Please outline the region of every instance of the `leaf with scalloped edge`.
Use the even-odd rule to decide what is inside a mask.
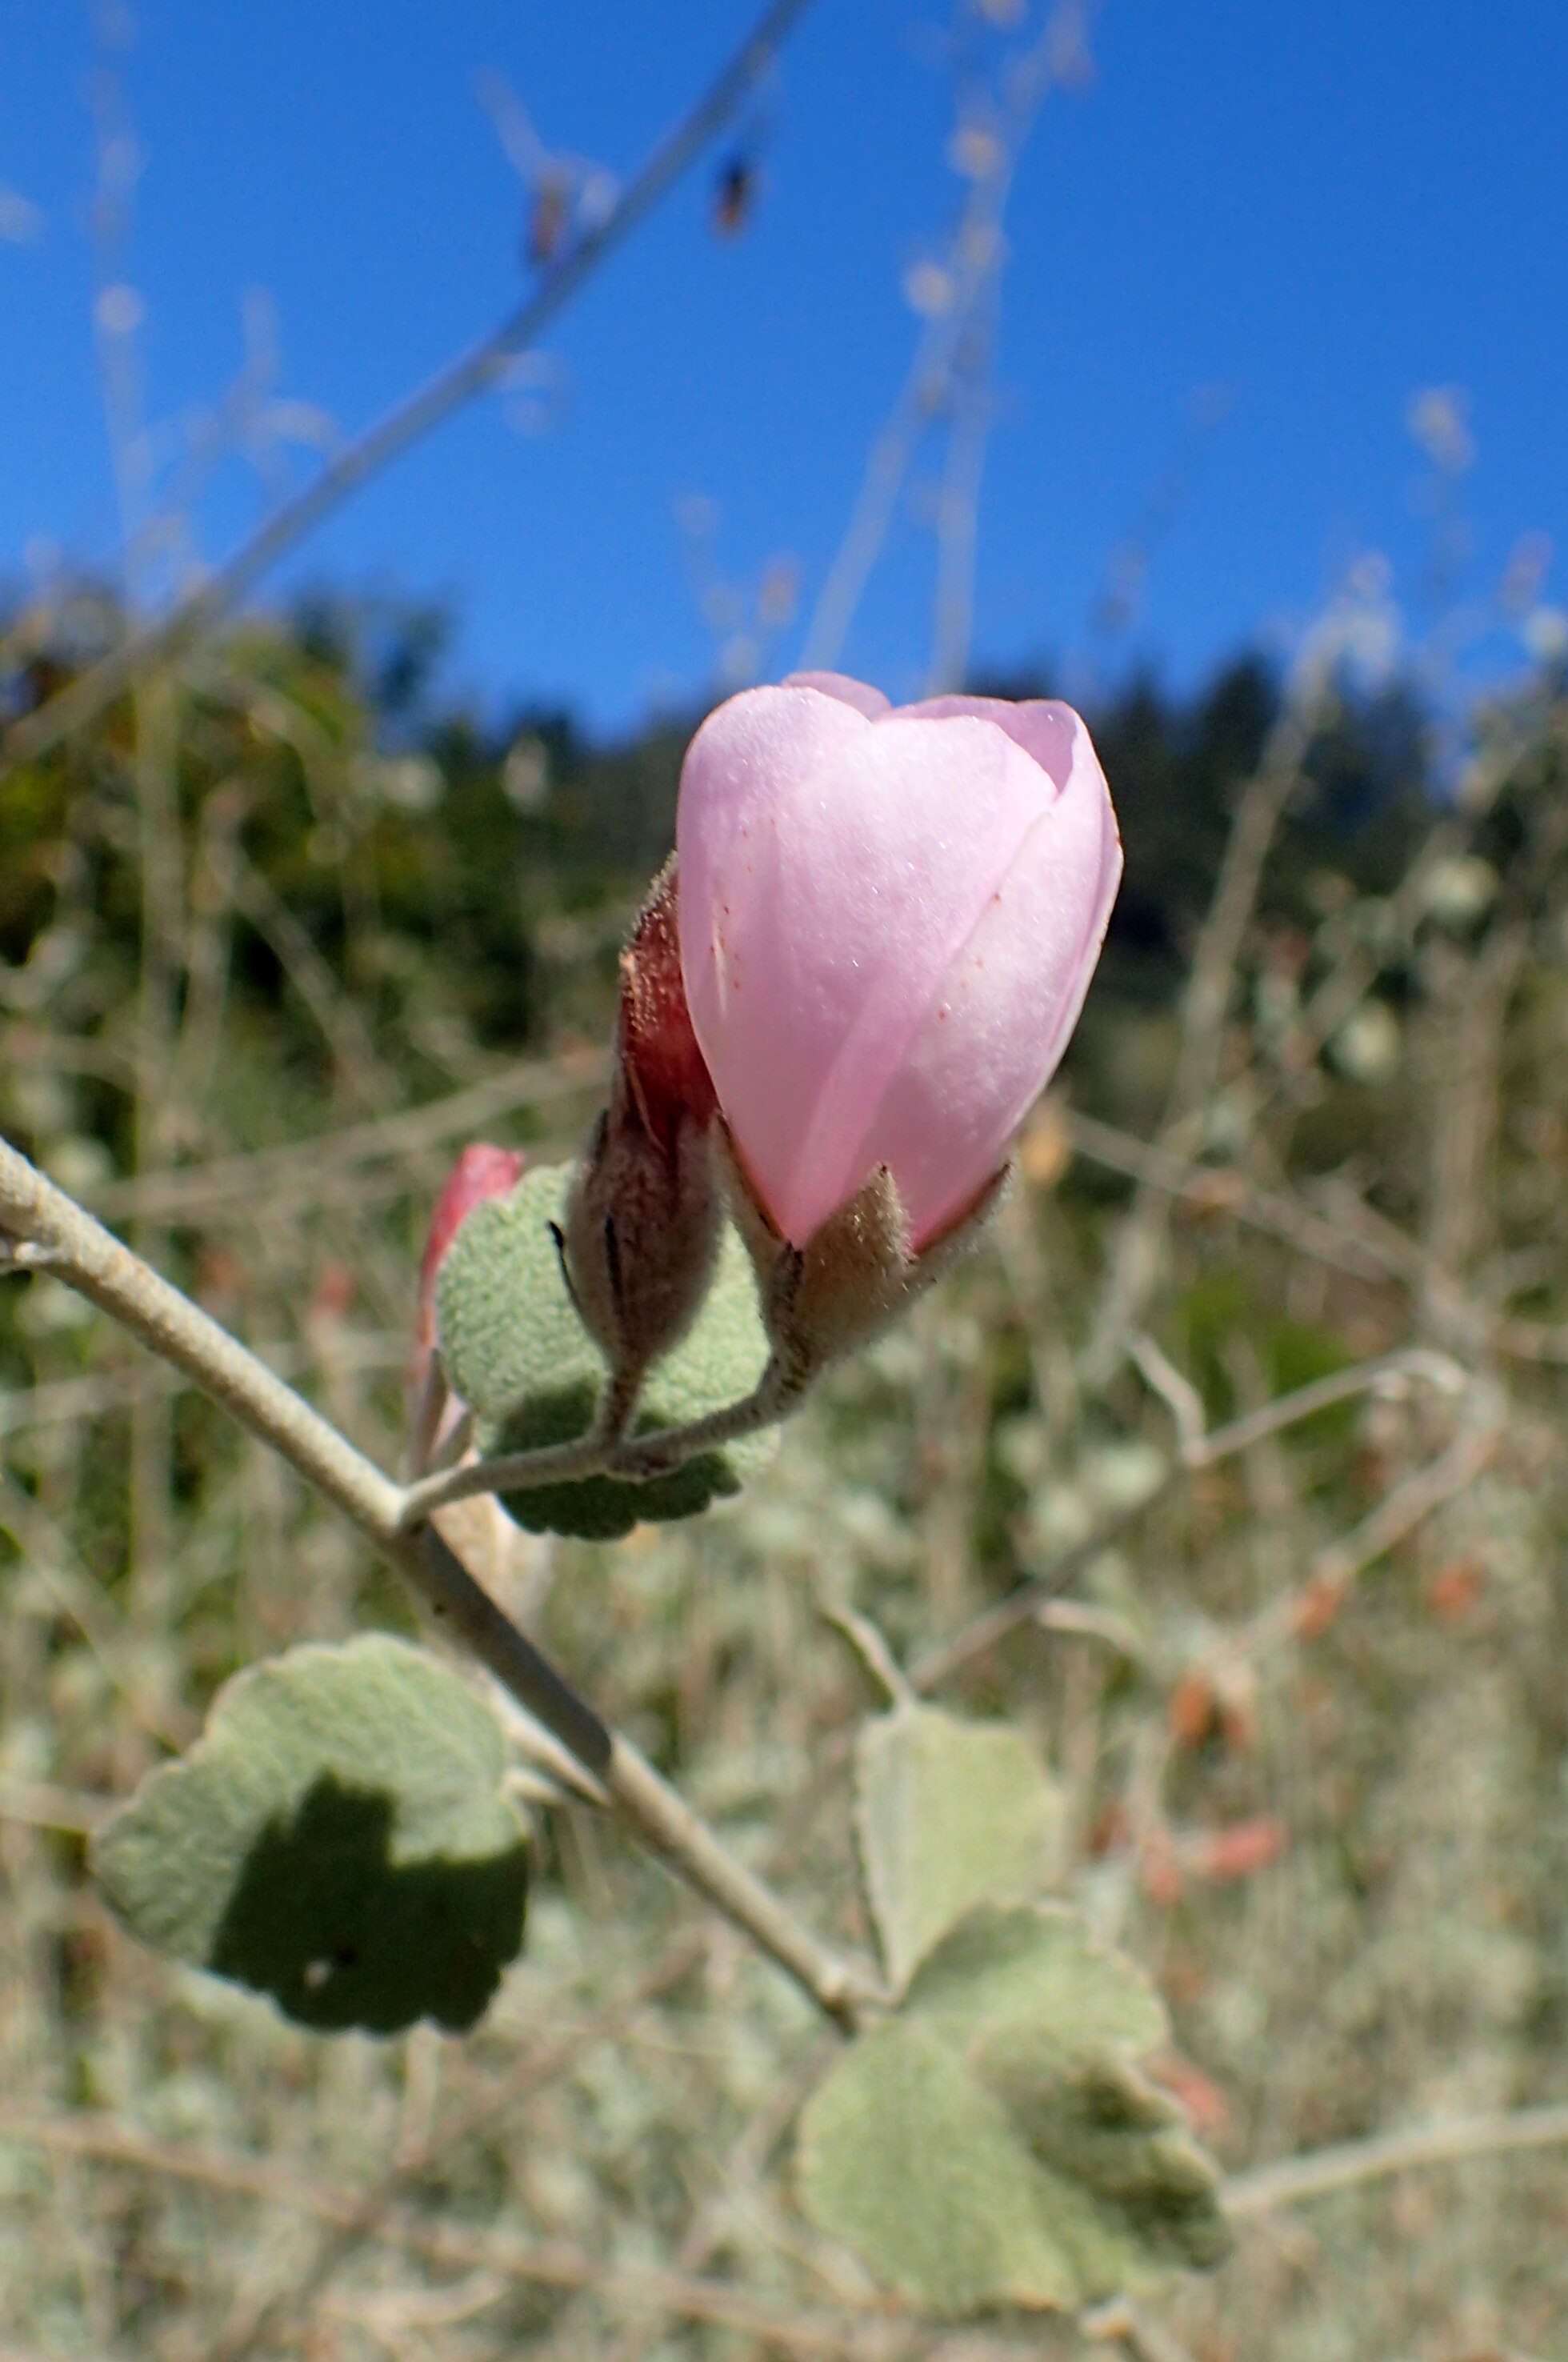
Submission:
[[[340,1646],[306,1646],[242,1672],[217,1694],[203,1736],[182,1759],[156,1770],[100,1834],[94,1866],[110,1902],[135,1934],[154,1948],[271,1994],[286,2014],[322,2031],[355,2027],[387,2035],[426,2016],[450,2030],[466,2030],[481,2014],[522,1942],[526,1883],[525,1832],[500,1787],[506,1765],[503,1736],[493,1716],[458,1675],[426,1652],[387,1635],[367,1634]]]
[[[605,1375],[602,1356],[576,1315],[550,1225],[562,1218],[570,1169],[560,1165],[527,1173],[513,1191],[479,1205],[466,1219],[440,1266],[436,1286],[437,1336],[448,1383],[476,1414],[476,1440],[486,1456],[571,1441],[588,1429]],[[638,1412],[636,1432],[689,1423],[750,1394],[768,1357],[749,1262],[734,1231],[725,1229],[712,1287],[690,1333],[649,1374]],[[643,1485],[601,1477],[513,1491],[502,1497],[510,1515],[528,1529],[605,1540],[619,1538],[639,1521],[687,1518],[734,1491],[771,1454],[773,1438],[761,1434],[701,1453],[671,1474]]]
[[[1051,1905],[1007,1909],[987,1903],[960,1921],[917,1969],[900,2014],[858,2037],[808,2102],[800,2127],[798,2180],[804,2207],[822,2229],[847,2242],[880,2279],[931,2312],[958,2317],[997,2306],[1071,2309],[1148,2285],[1174,2267],[1204,2268],[1220,2261],[1229,2245],[1215,2169],[1187,2131],[1176,2104],[1138,2070],[1137,2058],[1164,2036],[1159,2000],[1130,1959],[1097,1947],[1076,1915]]]
[[[1081,1915],[1063,1904],[1010,1907],[989,1903],[976,1907],[932,1950],[911,1981],[906,2005],[961,2038],[1017,2022],[1059,2028],[1071,2046],[1086,2054],[1115,2049],[1136,2056],[1158,2047],[1167,2034],[1164,2004],[1143,1971],[1130,1957],[1096,1942]]]
[[[888,1978],[894,1990],[902,1992],[917,1964],[945,1932],[983,1899],[1022,1900],[1036,1894],[1055,1866],[1062,1824],[1062,1799],[1025,1734],[1007,1723],[966,1721],[932,1707],[904,1702],[863,1725],[856,1747],[856,1827],[863,1871]]]
[[[1000,2102],[979,2083],[937,2031],[900,2016],[860,2036],[813,2095],[801,2120],[798,2169],[802,2202],[818,2226],[853,2246],[878,2276],[935,2313],[958,2316],[1005,2301],[1022,2306],[1066,2307],[1077,2297],[1070,2265],[1050,2235],[1043,2185]]]

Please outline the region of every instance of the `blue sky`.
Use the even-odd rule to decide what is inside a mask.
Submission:
[[[1013,188],[978,532],[974,659],[988,666],[1047,659],[1076,679],[1145,659],[1182,685],[1243,644],[1282,645],[1366,550],[1387,554],[1395,599],[1417,633],[1431,622],[1431,470],[1407,423],[1420,388],[1462,388],[1474,458],[1447,492],[1456,591],[1482,610],[1524,535],[1556,541],[1532,598],[1568,607],[1568,242],[1561,158],[1568,16],[1553,0],[1325,0],[1287,11],[1234,0],[1107,0],[1089,26],[1093,81],[1046,99]],[[519,298],[524,192],[475,87],[485,70],[504,75],[547,144],[626,172],[717,64],[748,17],[734,0],[268,0],[267,6],[140,0],[129,49],[97,47],[88,0],[0,0],[0,575],[16,582],[50,556],[112,568],[119,532],[94,336],[94,72],[110,64],[143,162],[113,281],[135,290],[141,396],[171,450],[239,367],[247,293],[265,290],[278,326],[279,392],[351,432]],[[723,638],[701,614],[688,527],[707,516],[715,567],[748,598],[771,561],[793,562],[800,604],[758,660],[788,669],[920,333],[905,282],[950,223],[963,186],[946,159],[955,86],[944,0],[815,0],[745,129],[759,158],[759,199],[743,237],[715,237],[705,167],[619,252],[548,339],[545,432],[519,430],[515,401],[483,401],[355,500],[271,584],[274,596],[311,581],[441,601],[454,618],[449,682],[491,713],[530,695],[564,698],[612,728],[715,683]],[[900,694],[918,693],[932,650],[933,466],[918,466],[844,647],[845,664]],[[204,491],[194,520],[203,557],[219,557],[264,504],[254,469],[230,458]],[[1161,520],[1135,613],[1114,642],[1089,625],[1112,554],[1153,514]],[[1511,644],[1494,633],[1474,662],[1506,666]]]

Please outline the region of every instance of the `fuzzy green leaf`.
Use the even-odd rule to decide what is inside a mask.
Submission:
[[[305,1647],[240,1674],[217,1694],[204,1736],[182,1760],[154,1772],[101,1834],[95,1850],[96,1875],[116,1909],[145,1943],[271,1995],[288,2015],[315,2028],[394,2033],[425,2015],[455,2031],[476,2022],[522,1942],[526,1880],[525,1837],[500,1788],[505,1752],[499,1725],[458,1677],[424,1651],[385,1635],[366,1635],[339,1647]]]
[[[988,1903],[971,1911],[928,1956],[911,1983],[906,2004],[960,2040],[1014,2023],[1062,2029],[1071,2047],[1086,2056],[1113,2049],[1137,2055],[1157,2047],[1166,2033],[1165,2011],[1157,1994],[1132,1959],[1096,1944],[1081,1916],[1063,1904],[1010,1908]]]
[[[1061,1798],[1025,1735],[1007,1724],[966,1722],[933,1708],[906,1704],[864,1726],[857,1747],[857,1828],[863,1869],[888,1979],[899,1992],[933,1945],[973,1906],[987,1897],[1020,1901],[1036,1893],[1055,1864],[1061,1827]]]
[[[572,1307],[550,1225],[561,1219],[569,1170],[556,1166],[528,1174],[510,1195],[483,1202],[467,1218],[441,1265],[436,1291],[440,1347],[449,1383],[476,1413],[479,1447],[487,1456],[573,1440],[588,1428],[605,1376],[602,1359]],[[651,1373],[639,1410],[637,1432],[688,1423],[750,1394],[768,1357],[749,1263],[736,1236],[726,1231],[712,1290],[690,1335]],[[526,1529],[607,1540],[620,1537],[637,1522],[693,1516],[738,1485],[769,1454],[772,1440],[759,1436],[703,1453],[668,1477],[640,1485],[600,1477],[515,1492],[502,1497],[509,1513]]]
[[[799,2167],[801,2200],[820,2227],[851,2244],[877,2274],[915,2302],[941,2315],[966,2315],[994,2305],[1070,2309],[1145,2286],[1174,2265],[1206,2267],[1221,2259],[1228,2243],[1215,2169],[1186,2131],[1175,2104],[1137,2070],[1136,2057],[1164,2036],[1160,2003],[1130,1960],[1095,1947],[1077,1916],[1058,1907],[1004,1909],[988,1903],[963,1918],[916,1971],[900,2014],[856,2040],[812,2097],[801,2119]]]
[[[858,2039],[810,2101],[800,2129],[799,2178],[802,2200],[818,2225],[853,2245],[879,2278],[934,2313],[960,2316],[1002,2301],[1034,2307],[1068,2306],[1077,2293],[1070,2268],[1050,2236],[1040,2179],[999,2101],[978,2082],[934,2029],[900,2017],[876,2027]]]

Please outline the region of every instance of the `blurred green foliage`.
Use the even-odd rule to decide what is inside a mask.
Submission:
[[[1034,1750],[1063,1805],[1045,1883],[1145,1965],[1172,2021],[1163,2083],[1231,2171],[1430,2119],[1568,2098],[1568,1490],[1562,1446],[1568,1291],[1568,696],[1544,673],[1475,714],[1455,777],[1408,692],[1345,693],[1318,728],[1227,977],[1209,1087],[1165,1142],[1188,1186],[1165,1199],[1141,1325],[1215,1424],[1342,1366],[1417,1343],[1463,1364],[1463,1399],[1412,1384],[1358,1397],[1154,1495],[1173,1453],[1173,1406],[1129,1363],[1091,1387],[1082,1358],[1135,1201],[1132,1171],[1075,1147],[1049,1106],[1024,1138],[1021,1184],[975,1264],[828,1385],[739,1500],[683,1529],[639,1527],[617,1548],[516,1534],[495,1577],[591,1694],[828,1936],[867,1941],[852,1849],[852,1757],[869,1692],[818,1603],[856,1607],[908,1666],[1072,1550],[1062,1625],[1026,1619],[938,1685],[944,1710],[1005,1717]],[[794,1992],[585,1809],[537,1812],[527,1946],[474,2036],[331,2045],[126,1941],[86,1879],[84,1833],[195,1731],[223,1679],[295,1643],[414,1619],[367,1549],[236,1429],[43,1274],[0,1287],[0,2337],[51,2354],[431,2352],[713,2356],[789,2351],[788,2323],[842,2309],[858,2336],[863,2284],[794,2202],[792,2124],[823,2062]],[[493,729],[440,708],[432,617],[321,603],[291,621],[249,623],[44,760],[0,776],[0,1122],[388,1465],[398,1462],[416,1258],[428,1204],[459,1141],[480,1132],[565,1155],[588,1127],[624,924],[668,842],[687,715],[606,748],[543,706]],[[1568,2324],[1568,2164],[1550,2149],[1386,2180],[1240,2227],[1233,2260],[1158,2302],[1198,2362],[1560,2351]],[[1231,825],[1278,708],[1267,669],[1246,662],[1188,703],[1136,682],[1092,717],[1128,845],[1127,888],[1066,1077],[1071,1103],[1132,1151],[1162,1131],[1184,1022],[1182,996]],[[13,713],[45,697],[120,628],[87,593],[62,615],[0,633],[0,701]],[[1359,1563],[1354,1536],[1443,1465],[1488,1387],[1502,1406],[1486,1457]],[[648,2307],[648,2259],[775,2309],[777,2336]],[[123,2143],[107,2164],[67,2149],[61,2124],[85,2107]],[[586,2260],[575,2290],[515,2264],[542,2241]],[[390,2200],[385,2235],[345,2232],[343,2207]],[[1030,2354],[1090,2352],[1068,2327],[1030,2331]]]

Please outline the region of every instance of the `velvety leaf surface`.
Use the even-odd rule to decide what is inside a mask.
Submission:
[[[572,1307],[550,1225],[560,1220],[569,1175],[563,1165],[530,1173],[510,1195],[490,1200],[469,1214],[440,1268],[436,1290],[438,1338],[449,1384],[476,1413],[479,1446],[488,1455],[572,1440],[589,1426],[604,1376],[603,1362]],[[726,1231],[712,1288],[690,1335],[652,1372],[639,1412],[637,1432],[686,1423],[750,1394],[768,1356],[749,1264],[737,1237]],[[507,1510],[524,1527],[593,1539],[617,1539],[640,1520],[687,1518],[738,1489],[743,1477],[766,1460],[773,1445],[765,1435],[703,1453],[669,1476],[642,1485],[599,1477],[504,1496]]]
[[[971,2032],[1021,2022],[1065,2027],[1074,2047],[1088,2054],[1120,2046],[1134,2055],[1156,2047],[1165,2035],[1165,2007],[1139,1967],[1128,1957],[1096,1943],[1080,1915],[1062,1904],[1014,1908],[985,1904],[969,1913],[932,1952],[911,1982],[908,2005],[962,2038]]]
[[[878,2276],[925,2308],[957,2316],[999,2302],[1042,2306],[1071,2304],[1076,2291],[1069,2267],[1047,2230],[1044,2188],[1001,2103],[980,2084],[936,2030],[900,2017],[861,2036],[810,2102],[801,2127],[799,2171],[802,2198],[819,2225],[853,2245]]]
[[[1174,2103],[1138,2071],[1136,2057],[1164,2036],[1163,2009],[1132,1961],[1096,1947],[1080,1921],[1066,1909],[984,1904],[963,1918],[917,1970],[900,2014],[856,2039],[808,2103],[800,2126],[799,2177],[801,2200],[819,2226],[852,2245],[878,2276],[925,2310],[955,2316],[999,2305],[1070,2309],[1142,2287],[1173,2266],[1209,2266],[1222,2257],[1228,2243],[1215,2169],[1187,2132]]]
[[[900,1992],[934,1943],[976,1904],[988,1897],[1020,1901],[1037,1892],[1054,1861],[1061,1820],[1061,1798],[1025,1735],[1010,1726],[966,1722],[932,1707],[905,1705],[864,1725],[857,1747],[857,1828],[863,1870],[889,1981]]]
[[[421,1650],[374,1633],[337,1647],[305,1647],[238,1675],[216,1697],[204,1736],[181,1760],[158,1769],[103,1831],[94,1852],[99,1882],[135,1934],[155,1948],[271,1994],[288,2014],[313,2027],[393,2033],[425,2016],[454,2031],[474,2024],[522,1943],[526,1880],[525,1832],[499,1789],[506,1759],[500,1726],[458,1676]]]

